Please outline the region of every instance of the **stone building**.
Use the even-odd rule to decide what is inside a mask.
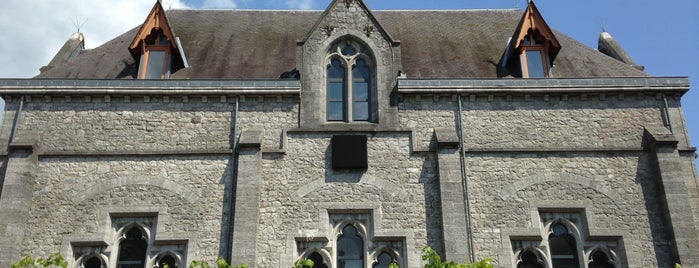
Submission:
[[[296,259],[311,258],[318,267],[386,267],[393,261],[404,267],[420,267],[422,247],[431,246],[447,259],[460,262],[492,257],[497,267],[670,267],[676,263],[699,268],[699,195],[694,157],[679,99],[690,89],[687,77],[651,77],[625,53],[607,32],[600,36],[600,53],[550,28],[532,2],[523,10],[371,11],[362,0],[335,0],[323,11],[167,10],[157,2],[142,25],[95,49],[84,50],[82,34],[75,34],[36,79],[0,79],[0,94],[6,101],[0,136],[3,144],[0,198],[0,268],[26,255],[45,256],[59,251],[73,267],[186,267],[194,260],[214,261],[219,255],[235,264],[247,263],[254,267],[291,267]]]

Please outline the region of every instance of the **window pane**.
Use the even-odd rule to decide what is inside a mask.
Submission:
[[[553,265],[553,268],[577,268],[579,264],[575,238],[568,233],[568,229],[564,224],[556,223],[552,227],[552,233],[549,238],[549,244],[551,257]]]
[[[337,241],[337,262],[339,268],[363,268],[363,255],[364,257],[363,241],[361,237],[359,236],[355,227],[351,225],[348,225],[343,228],[342,234]]]
[[[373,268],[388,268],[391,263],[393,263],[394,260],[393,259],[389,254],[384,252],[385,253],[381,253],[377,259],[378,263],[373,266]]]
[[[355,48],[349,44],[347,44],[342,50],[342,54],[345,56],[352,56],[356,54],[357,52]]]
[[[545,78],[545,72],[543,64],[541,51],[537,50],[526,50],[526,58],[528,70],[529,78]]]
[[[117,268],[143,268],[145,264],[144,264],[146,255],[147,243],[144,239],[142,233],[140,229],[135,227],[126,232],[125,239],[120,242],[119,247],[119,252],[117,260]]]
[[[161,79],[163,73],[163,69],[165,57],[165,51],[149,51],[148,67],[147,68],[146,79]]]
[[[353,121],[368,121],[370,116],[370,107],[369,103],[370,91],[370,71],[364,60],[358,60],[352,71],[353,89],[352,87],[353,95]]]
[[[342,102],[328,102],[327,111],[327,120],[330,121],[343,121],[344,119],[344,106]]]
[[[314,262],[313,268],[327,268],[327,265],[325,265],[322,257],[319,253],[315,252],[308,256],[308,260],[309,259]]]
[[[101,268],[102,266],[102,262],[98,257],[94,256],[84,262],[83,265],[84,268]]]
[[[343,121],[345,118],[345,103],[346,99],[345,88],[345,69],[338,59],[333,59],[327,71],[327,100],[326,115],[328,121]]]

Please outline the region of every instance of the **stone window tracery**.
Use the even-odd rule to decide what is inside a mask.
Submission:
[[[375,113],[372,106],[372,97],[374,94],[374,66],[372,58],[369,53],[363,50],[363,46],[356,42],[346,40],[334,45],[328,54],[326,65],[326,77],[327,81],[326,96],[326,120],[338,122],[352,122],[363,121],[368,122],[375,121]]]

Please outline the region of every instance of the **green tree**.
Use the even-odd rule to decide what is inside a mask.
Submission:
[[[424,247],[423,252],[422,259],[428,261],[424,267],[427,268],[493,268],[492,261],[494,261],[490,258],[487,258],[478,262],[469,264],[459,264],[455,262],[451,261],[443,261],[437,252],[433,249],[429,247]]]
[[[233,266],[227,263],[227,261],[222,258],[219,257],[216,262],[217,268],[248,268],[248,264],[243,264],[239,266]],[[204,261],[192,261],[192,262],[189,267],[190,268],[211,268],[211,266],[208,262]]]
[[[26,268],[49,267],[56,267],[67,268],[68,264],[62,256],[58,253],[54,253],[47,258],[40,258],[35,261],[32,257],[28,256],[25,257],[21,260],[11,265],[11,268]]]

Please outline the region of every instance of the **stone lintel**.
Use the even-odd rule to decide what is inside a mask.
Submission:
[[[457,135],[455,130],[452,128],[435,128],[434,133],[437,143],[438,148],[459,148],[460,142]]]

